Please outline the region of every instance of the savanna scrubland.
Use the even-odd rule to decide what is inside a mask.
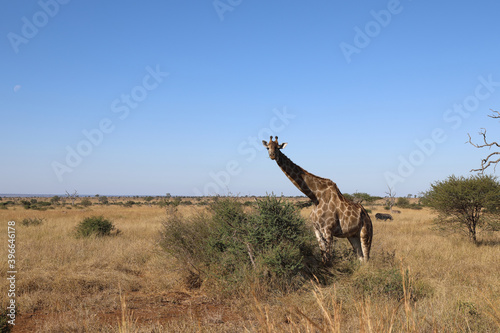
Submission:
[[[8,306],[7,222],[16,221],[16,320],[12,332],[329,332],[497,332],[500,328],[500,231],[478,229],[478,245],[471,243],[463,233],[440,227],[435,221],[437,214],[425,207],[419,210],[400,208],[393,221],[376,221],[374,215],[378,212],[387,213],[382,203],[367,204],[374,228],[371,259],[367,264],[360,264],[352,254],[350,245],[346,239],[337,239],[335,247],[335,262],[332,268],[323,269],[322,279],[310,274],[292,289],[274,288],[247,280],[245,286],[235,285],[233,293],[226,283],[224,291],[213,280],[165,250],[164,226],[174,208],[179,221],[187,223],[198,216],[209,216],[212,198],[183,199],[174,205],[162,207],[153,200],[148,202],[138,199],[127,205],[116,204],[119,199],[110,200],[110,204],[100,204],[96,198],[90,198],[91,205],[53,204],[52,208],[28,209],[19,204],[6,205],[0,212],[0,219],[4,225],[4,244],[1,248],[1,302],[3,310]],[[103,237],[76,237],[75,228],[85,217],[102,215],[116,226],[110,235]],[[250,213],[255,209],[252,198],[228,198],[241,202],[243,211]],[[310,207],[300,204],[299,212],[307,224]],[[305,198],[283,198],[294,204],[307,202]]]

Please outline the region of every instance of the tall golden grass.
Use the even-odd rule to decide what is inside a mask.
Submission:
[[[434,214],[426,208],[420,211],[401,209],[402,213],[394,216],[394,221],[382,222],[373,220],[374,232],[371,262],[361,266],[355,259],[344,257],[332,270],[332,284],[321,285],[314,281],[305,284],[301,290],[287,295],[277,293],[246,295],[221,300],[203,286],[196,290],[188,289],[183,282],[183,264],[165,254],[159,246],[159,234],[165,214],[165,209],[147,205],[129,207],[93,205],[85,209],[58,208],[44,211],[26,210],[19,206],[0,211],[4,243],[0,248],[1,288],[0,304],[5,308],[9,299],[7,295],[7,221],[16,221],[16,265],[18,271],[16,285],[18,312],[14,332],[97,332],[244,332],[494,332],[500,330],[500,232],[482,232],[477,236],[485,244],[477,247],[460,234],[444,233],[434,227]],[[91,215],[104,215],[122,232],[117,236],[83,239],[74,237],[74,229],[81,220]],[[376,283],[383,274],[398,274],[401,278],[402,292],[399,298],[384,292],[362,292],[367,283]],[[206,208],[200,206],[182,206],[178,207],[181,214],[190,216]],[[43,217],[44,222],[37,226],[22,226],[23,218]],[[336,251],[344,254],[349,248],[347,240],[337,240]],[[382,210],[376,205],[372,215]]]

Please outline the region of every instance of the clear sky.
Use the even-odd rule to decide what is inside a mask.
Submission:
[[[485,126],[491,139],[500,139],[499,122],[487,117],[491,109],[500,110],[500,1],[308,1],[187,0],[144,1],[4,1],[0,16],[0,138],[1,142],[0,193],[58,194],[77,190],[79,194],[172,195],[238,194],[242,195],[301,194],[270,159],[260,141],[273,134],[289,144],[283,152],[303,168],[319,176],[332,179],[345,194],[357,191],[382,196],[390,185],[399,197],[427,190],[431,183],[451,175],[469,175],[487,153],[466,144],[468,132],[479,142],[478,131]]]

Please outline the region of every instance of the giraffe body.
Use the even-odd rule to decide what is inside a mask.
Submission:
[[[359,259],[365,261],[369,259],[373,231],[370,217],[361,204],[347,200],[342,194],[335,183],[329,179],[323,178],[313,175],[294,163],[280,151],[288,144],[279,144],[277,136],[274,142],[271,137],[270,142],[263,141],[264,146],[268,149],[270,158],[275,160],[285,174],[296,187],[313,201],[313,209],[310,216],[323,257],[323,261],[328,265],[331,261],[333,242],[333,237],[347,238],[350,242]]]

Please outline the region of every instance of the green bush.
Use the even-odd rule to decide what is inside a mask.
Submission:
[[[136,202],[132,200],[129,200],[122,206],[127,207],[131,207],[136,204]]]
[[[30,201],[26,200],[21,200],[21,202],[22,206],[26,209],[30,209],[32,204]]]
[[[93,217],[88,217],[79,223],[76,229],[76,233],[77,237],[103,236],[107,236],[111,235],[111,231],[115,230],[115,226],[108,220],[101,216],[91,216]]]
[[[174,207],[171,207],[163,227],[161,246],[181,261],[188,263],[188,275],[192,275],[193,270],[203,275],[203,279],[218,290],[233,293],[237,290],[244,290],[252,283],[271,286],[283,291],[291,290],[303,283],[305,277],[315,269],[306,264],[306,258],[310,258],[309,262],[316,260],[312,249],[317,247],[312,233],[305,225],[305,221],[294,205],[272,196],[257,201],[255,212],[245,213],[242,204],[231,198],[216,198],[210,206],[210,214],[200,215],[186,220],[179,215]]]
[[[5,309],[0,311],[0,332],[5,333],[11,332],[11,330],[13,326],[9,324],[9,320],[11,320],[10,316],[9,318],[9,313],[7,309]]]
[[[401,197],[397,199],[396,206],[401,207],[399,208],[404,208],[418,210],[422,209],[422,205],[418,203],[410,203],[409,199],[402,197]]]
[[[8,209],[8,206],[14,206],[15,204],[15,202],[10,200],[3,202],[0,203],[0,209]]]
[[[99,196],[98,200],[99,202],[100,203],[105,205],[109,204],[109,200],[107,196]]]
[[[42,201],[39,202],[37,199],[32,199],[30,200],[21,200],[21,204],[25,209],[42,210],[46,210],[51,204],[50,202]]]
[[[410,206],[410,202],[407,198],[401,197],[397,200],[396,204],[398,207],[405,208],[409,206]]]
[[[89,198],[86,198],[82,199],[82,200],[80,204],[85,207],[88,207],[92,205],[92,203]]]
[[[312,255],[312,244],[314,240],[310,231],[306,229],[305,220],[301,217],[299,212],[294,205],[288,202],[278,199],[274,196],[269,196],[261,200],[257,201],[257,213],[252,216],[248,235],[249,241],[255,248],[256,252],[262,256],[262,260],[273,275],[286,280],[293,279],[300,271],[304,269],[304,256],[308,256]]]

